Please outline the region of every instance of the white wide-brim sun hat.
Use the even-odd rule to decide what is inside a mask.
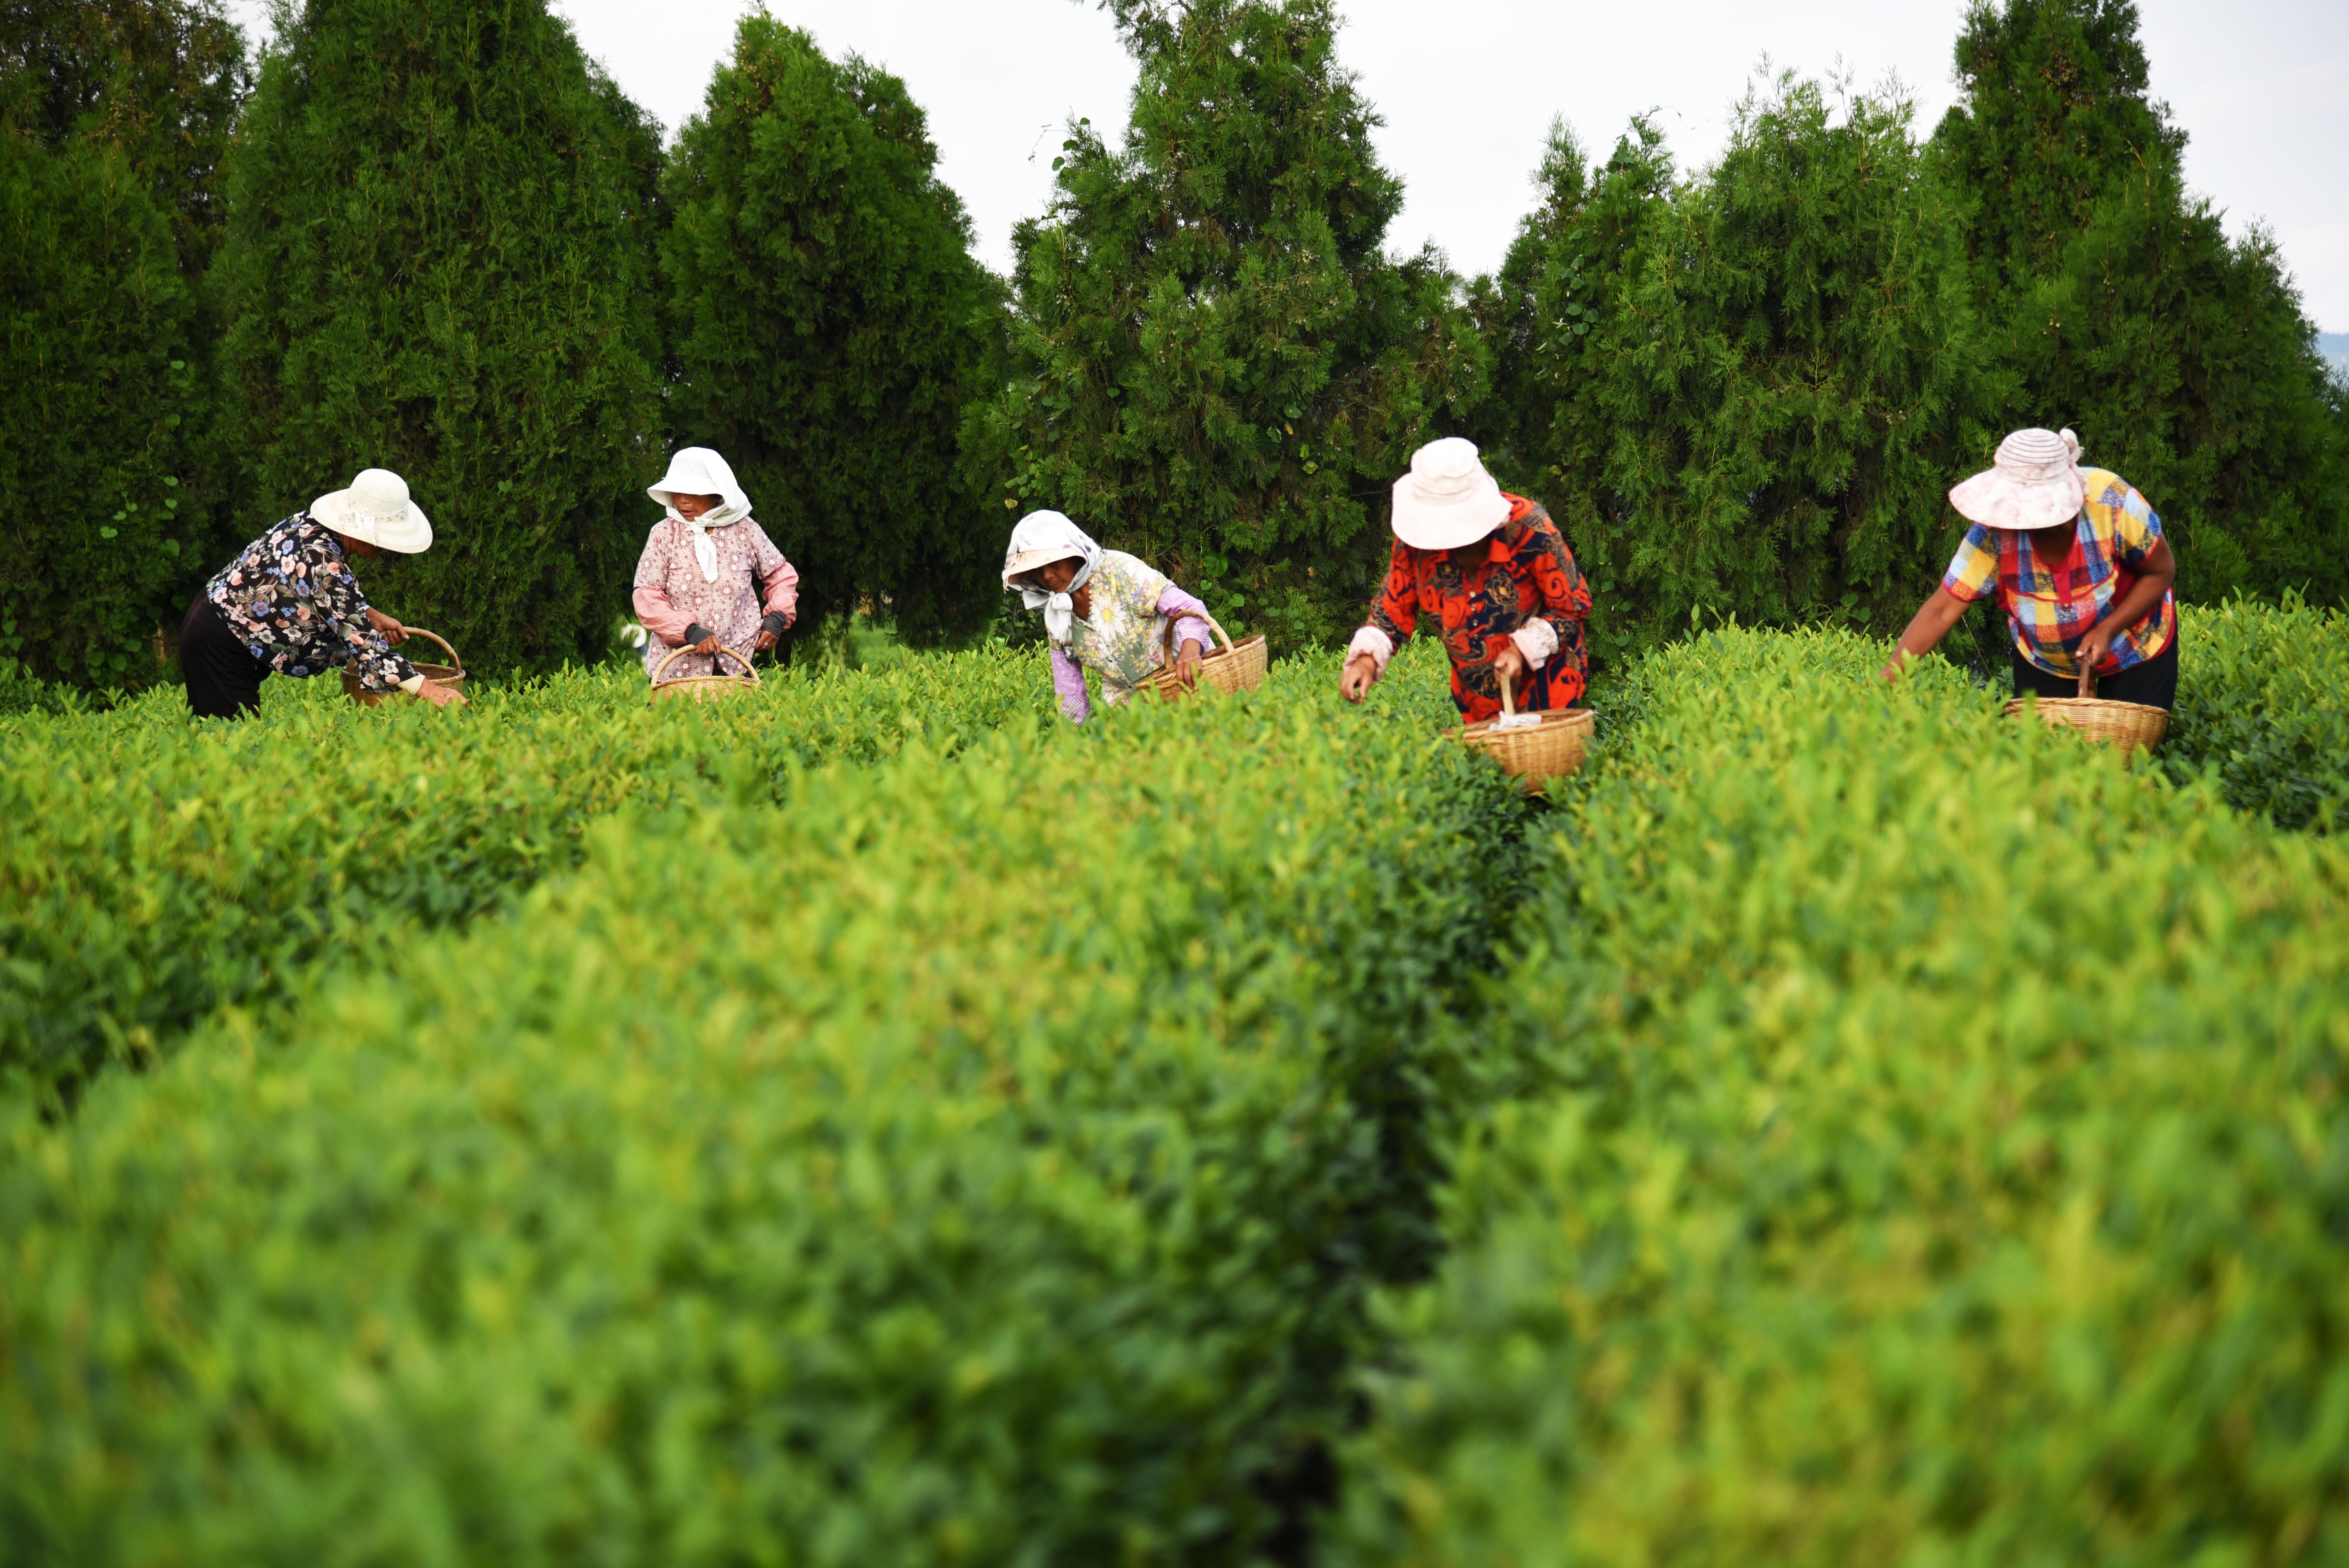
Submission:
[[[2012,431],[1997,448],[1993,467],[1958,484],[1949,493],[1951,505],[1967,520],[1994,529],[2020,531],[2052,527],[2078,517],[2085,500],[2085,481],[2077,464],[2082,447],[2073,430],[2056,432],[2033,428]]]
[[[340,534],[399,553],[420,553],[430,547],[434,535],[427,516],[412,502],[408,483],[392,470],[373,468],[361,470],[348,488],[317,498],[308,510],[313,520]]]
[[[1487,537],[1508,518],[1511,507],[1495,482],[1483,466],[1475,444],[1457,437],[1442,438],[1421,447],[1413,456],[1410,472],[1393,483],[1392,531],[1405,545],[1430,551],[1467,547]]]
[[[665,507],[673,507],[678,494],[720,496],[722,511],[730,521],[750,513],[750,502],[728,462],[713,449],[688,446],[674,452],[666,475],[647,489],[649,498]]]

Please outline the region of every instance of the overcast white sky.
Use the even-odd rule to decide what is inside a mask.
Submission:
[[[1409,195],[1390,240],[1402,250],[1432,238],[1464,272],[1495,267],[1532,197],[1528,181],[1551,117],[1562,114],[1593,150],[1604,152],[1633,113],[1653,108],[1685,169],[1718,154],[1732,107],[1761,58],[1816,75],[1841,67],[1866,86],[1895,73],[1917,98],[1920,129],[1929,129],[1953,98],[1950,64],[1964,0],[1644,0],[1636,5],[1580,0],[1343,0],[1340,55],[1386,120],[1377,144]],[[2231,232],[2260,221],[2273,229],[2320,329],[2349,333],[2349,2],[2333,0],[2139,0],[2154,91],[2189,133],[2189,181],[2227,210]],[[854,51],[900,75],[927,112],[944,177],[966,201],[988,263],[1006,266],[1012,223],[1043,209],[1062,123],[1082,115],[1116,139],[1134,74],[1104,12],[1079,0],[771,0],[771,9],[836,55]],[[745,0],[555,0],[590,53],[670,131],[697,109]],[[231,0],[248,27],[259,26],[262,0]]]

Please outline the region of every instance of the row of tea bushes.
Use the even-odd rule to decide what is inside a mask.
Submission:
[[[2230,801],[2244,810],[2263,812],[2282,827],[2332,830],[2349,803],[2349,619],[2336,610],[2310,608],[2294,594],[2279,606],[2238,599],[2212,608],[2188,606],[2182,610],[2180,682],[2170,737],[2161,750],[2165,762],[2178,778],[2212,770]]]
[[[329,680],[265,682],[262,715],[239,724],[191,722],[177,690],[158,690],[114,712],[0,718],[0,814],[11,826],[0,849],[0,1078],[45,1090],[73,1081],[112,1055],[153,1053],[218,1005],[268,997],[310,961],[378,942],[385,923],[440,924],[466,918],[578,855],[585,824],[620,807],[771,798],[790,765],[885,758],[912,741],[944,755],[993,731],[1052,723],[1038,658],[997,651],[926,656],[872,675],[776,673],[758,694],[725,705],[647,704],[640,671],[605,667],[481,694],[459,715],[403,703],[360,709]]]
[[[63,1123],[0,1107],[0,1535],[9,1563],[838,1563],[1248,1562],[1302,1506],[1318,1447],[1339,1424],[1367,1284],[1416,1265],[1428,1183],[1423,1089],[1458,1076],[1442,989],[1490,967],[1491,923],[1514,909],[1524,808],[1496,772],[1442,739],[1436,681],[1391,682],[1368,711],[1340,707],[1322,665],[1280,668],[1257,696],[1116,711],[1082,731],[1011,732],[971,744],[953,764],[916,745],[874,767],[792,773],[786,802],[621,812],[591,828],[575,873],[544,880],[512,914],[414,939],[265,1013],[230,1010],[150,1073],[104,1076]]]
[[[1996,700],[1942,668],[1889,694],[1868,680],[1882,652],[1853,638],[1727,634],[1658,655],[1635,680],[1647,716],[1558,820],[1538,871],[1539,933],[1499,994],[1523,1061],[1524,1092],[1462,1145],[1445,1221],[1457,1246],[1435,1283],[1391,1301],[1397,1351],[1372,1383],[1373,1421],[1350,1450],[1336,1562],[1374,1563],[2288,1563],[2349,1559],[2349,858],[2333,840],[2293,834],[2059,734],[1998,719]]]

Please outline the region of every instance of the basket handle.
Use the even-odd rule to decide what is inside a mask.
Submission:
[[[451,645],[437,634],[419,627],[410,625],[402,627],[407,635],[425,637],[439,645],[448,654],[450,664],[462,673],[464,668],[461,660]]]
[[[1514,717],[1517,711],[1515,705],[1512,680],[1506,672],[1497,671],[1501,684],[1503,717]],[[1471,721],[1464,714],[1461,720],[1462,733],[1464,737],[1472,727]]]
[[[1231,653],[1234,645],[1227,633],[1203,605],[1197,612],[1178,612],[1166,616],[1163,637],[1164,650],[1163,665],[1168,667],[1174,665],[1175,654],[1175,629],[1181,619],[1196,618],[1206,620],[1210,628],[1213,637],[1221,641],[1223,653]]]
[[[652,685],[663,684],[661,678],[667,666],[678,657],[694,651],[692,645],[680,645],[661,660],[653,674]],[[756,683],[760,678],[748,659],[731,648],[721,644],[718,652],[732,657],[740,664],[751,680]],[[717,668],[713,654],[713,672]]]

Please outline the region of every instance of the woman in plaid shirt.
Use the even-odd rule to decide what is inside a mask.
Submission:
[[[1939,587],[1914,616],[1881,675],[1893,679],[1905,661],[1931,651],[1973,603],[1994,595],[2012,623],[2014,695],[2090,696],[2170,709],[2176,697],[2178,625],[2172,591],[2177,567],[2158,518],[2141,495],[2114,472],[2079,466],[2080,445],[2072,431],[2016,430],[2002,442],[1992,469],[1953,488],[1951,502],[1972,524]]]

